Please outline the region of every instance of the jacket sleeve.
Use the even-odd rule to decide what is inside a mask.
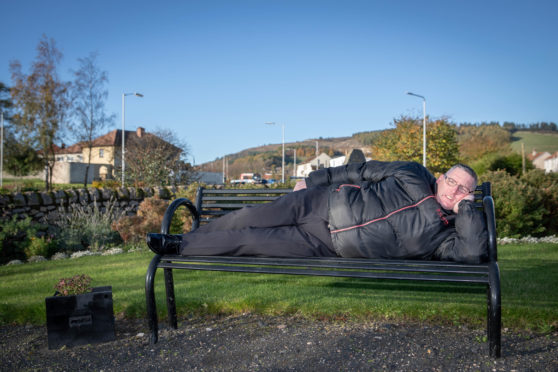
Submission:
[[[485,219],[483,213],[475,207],[473,202],[468,200],[462,200],[459,205],[459,211],[455,220],[455,231],[447,238],[442,243],[434,253],[434,257],[441,260],[448,260],[473,264],[477,264],[486,261],[488,257],[488,237]]]
[[[346,165],[335,167],[325,168],[311,172],[307,178],[306,183],[308,187],[322,186],[326,186],[334,184],[352,183],[356,183],[364,181],[378,182],[385,178],[396,174],[404,169],[417,168],[415,171],[422,172],[422,166],[416,163],[397,161],[392,162],[372,161],[361,163],[351,163]],[[424,172],[427,172],[425,168]]]

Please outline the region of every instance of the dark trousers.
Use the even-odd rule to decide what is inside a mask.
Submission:
[[[324,187],[319,187],[297,191],[286,195],[272,202],[253,207],[247,207],[228,214],[200,227],[196,231],[182,235],[181,254],[186,256],[193,255],[220,255],[243,256],[286,257],[310,257],[314,256],[331,257],[336,256],[332,245],[330,233],[328,226],[328,189]]]

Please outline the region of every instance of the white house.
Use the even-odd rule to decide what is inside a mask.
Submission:
[[[545,161],[552,156],[549,152],[545,152],[539,153],[534,150],[533,151],[532,153],[528,155],[528,159],[532,161],[533,165],[538,169],[545,169]]]
[[[322,168],[326,168],[330,166],[331,157],[324,153],[321,154],[309,162],[297,165],[297,169],[296,173],[297,177],[307,177],[309,173],[315,170]]]
[[[329,163],[330,168],[331,167],[334,167],[339,166],[344,164],[347,157],[345,156],[339,156],[341,157],[332,158]]]
[[[558,172],[558,152],[555,152],[552,156],[545,159],[544,164],[545,173],[556,172]]]
[[[370,160],[370,158],[365,158],[364,153],[360,149],[355,149],[347,156],[341,156],[334,158],[329,157],[327,154],[323,153],[309,162],[298,165],[296,173],[297,177],[307,177],[309,173],[315,170],[322,168],[326,168],[340,166],[346,164],[350,161],[350,162],[354,162],[365,161]]]

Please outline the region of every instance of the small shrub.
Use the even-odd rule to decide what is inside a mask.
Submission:
[[[111,227],[112,223],[124,215],[126,211],[117,208],[114,200],[111,200],[104,210],[100,209],[98,204],[95,200],[92,205],[85,205],[74,204],[70,206],[67,212],[61,207],[60,210],[61,217],[57,222],[57,235],[59,243],[63,250],[68,251],[77,251],[85,249],[90,249],[96,251],[101,250],[110,246],[121,242],[120,237]]]
[[[45,226],[35,223],[34,223],[30,217],[19,220],[15,216],[10,220],[4,220],[0,226],[0,263],[5,263],[15,259],[25,259],[25,255],[24,250],[29,244],[32,237],[36,237],[39,231],[45,228]]]
[[[54,254],[56,250],[57,245],[55,241],[50,237],[37,237],[32,236],[30,239],[28,246],[24,250],[25,254],[28,259],[34,256],[42,256],[48,258]]]
[[[165,211],[168,206],[168,201],[161,199],[158,197],[151,197],[143,200],[140,204],[136,216],[123,216],[116,222],[112,224],[112,228],[118,232],[125,243],[134,242],[138,242],[144,240],[147,232],[159,232]]]
[[[91,282],[91,278],[87,275],[83,274],[81,275],[76,275],[72,277],[66,278],[61,278],[58,282],[54,287],[54,288],[58,294],[65,296],[81,294],[91,291],[91,289],[89,286]]]
[[[120,187],[120,182],[116,180],[110,179],[106,180],[97,180],[93,181],[91,186],[94,188],[103,188],[116,189]]]
[[[543,204],[543,198],[538,188],[532,186],[518,178],[509,174],[504,171],[497,171],[495,172],[488,172],[482,177],[492,183],[496,215],[496,223],[499,236],[504,236],[513,238],[530,235],[535,236],[543,236],[546,232],[543,223],[544,216],[548,213]]]
[[[507,156],[501,156],[493,160],[493,161],[488,169],[492,171],[503,170],[512,175],[520,175],[522,171],[522,158],[520,154],[514,153]],[[525,166],[528,171],[534,168],[533,164],[530,162],[526,162]]]
[[[540,192],[542,205],[546,211],[543,216],[542,223],[545,228],[546,235],[557,235],[558,233],[558,212],[558,173],[546,173],[539,169],[537,169],[526,172],[521,178],[522,181],[535,188]]]

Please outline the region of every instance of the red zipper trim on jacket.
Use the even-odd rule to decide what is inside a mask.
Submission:
[[[342,184],[335,190],[337,191],[341,191],[339,190],[343,187],[352,187],[360,189],[361,187],[361,186],[350,184]]]
[[[419,205],[425,201],[431,198],[435,198],[435,195],[431,195],[427,197],[426,197],[415,204],[413,205],[407,206],[391,212],[385,216],[369,221],[363,224],[351,226],[350,227],[334,230],[331,231],[331,234],[351,230],[357,228],[363,227],[378,221],[384,220],[392,216],[397,213],[405,210],[411,208],[413,208]]]

